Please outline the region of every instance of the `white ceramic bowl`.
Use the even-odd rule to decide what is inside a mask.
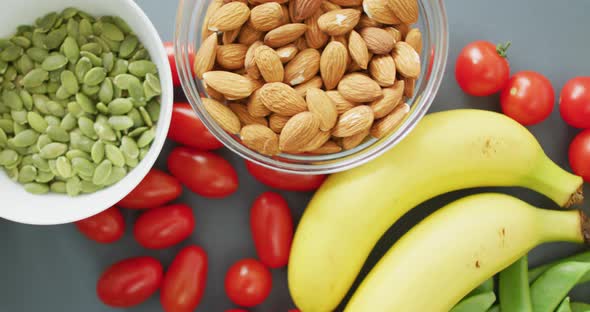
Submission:
[[[18,25],[25,24],[33,24],[36,18],[44,15],[52,11],[60,11],[67,7],[75,7],[96,16],[109,15],[118,16],[124,19],[131,27],[149,52],[152,60],[158,66],[162,90],[161,111],[158,123],[156,136],[148,154],[135,169],[130,172],[124,179],[112,186],[92,194],[71,197],[56,194],[34,195],[27,193],[21,185],[9,179],[4,172],[0,169],[0,217],[17,222],[32,224],[45,225],[67,223],[83,219],[103,211],[112,206],[129,193],[143,178],[150,170],[158,156],[165,141],[171,117],[173,97],[173,91],[171,73],[166,53],[158,33],[153,25],[141,9],[131,0],[102,0],[98,1],[80,0],[12,0],[6,3],[8,9],[0,10],[0,20],[2,24],[0,31],[0,38],[8,37],[14,33]]]

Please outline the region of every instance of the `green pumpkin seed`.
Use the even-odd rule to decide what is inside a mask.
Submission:
[[[58,16],[59,15],[55,12],[51,12],[40,18],[36,20],[36,24],[39,28],[42,31],[46,32],[53,28],[54,25],[57,20]]]
[[[129,89],[132,84],[141,84],[141,83],[138,78],[132,75],[128,74],[120,74],[116,76],[115,76],[113,80],[113,84],[119,88],[125,90]]]
[[[52,160],[48,160],[48,164],[50,169],[50,172],[55,175],[58,175],[56,165],[56,160],[54,159],[50,159]]]
[[[159,79],[156,75],[151,73],[147,73],[145,77],[145,81],[149,86],[152,90],[158,94],[161,94],[161,84]]]
[[[3,61],[7,62],[11,62],[17,60],[22,55],[24,51],[22,47],[15,45],[11,45],[0,52],[0,59]]]
[[[142,77],[146,76],[147,73],[156,74],[157,72],[157,67],[153,62],[146,60],[140,60],[138,61],[134,61],[130,63],[129,64],[128,69],[130,73],[138,77]]]
[[[86,51],[80,51],[80,55],[89,59],[94,67],[102,67],[102,58],[101,58],[90,52]]]
[[[89,160],[84,158],[77,157],[72,159],[71,163],[75,172],[86,176],[91,176],[95,173],[94,172],[96,166],[90,161]]]
[[[56,168],[59,175],[60,176],[67,179],[68,178],[72,177],[73,173],[72,166],[69,160],[69,159],[64,156],[61,156],[56,159]]]
[[[46,132],[50,139],[54,140],[53,141],[65,143],[69,142],[70,137],[67,131],[59,126],[60,125],[52,125],[48,127]]]
[[[78,13],[79,16],[83,19],[85,19],[91,22],[94,22],[95,20],[95,18],[93,16],[86,12],[80,10]]]
[[[11,112],[11,116],[14,122],[20,125],[25,125],[27,122],[27,112],[24,110],[14,110],[12,111]]]
[[[49,172],[50,170],[49,165],[46,159],[42,158],[39,154],[36,154],[32,155],[32,161],[34,166],[41,171],[45,172]]]
[[[97,103],[96,107],[99,113],[106,114],[108,114],[108,108],[104,103],[100,102],[98,103]]]
[[[95,37],[92,37],[92,41],[100,46],[103,51],[103,52],[107,52],[109,53],[111,52],[111,48],[109,44],[102,38],[97,36],[93,36]]]
[[[117,98],[110,102],[108,106],[109,113],[113,115],[123,115],[128,113],[133,107],[133,103],[129,99],[125,98]]]
[[[121,18],[117,16],[113,16],[112,19],[113,19],[113,23],[123,32],[126,34],[128,34],[132,33],[132,29],[131,28],[127,23],[126,21],[125,21]]]
[[[4,49],[9,47],[13,45],[14,45],[11,41],[5,38],[1,38],[0,41],[0,49]]]
[[[58,28],[53,30],[48,33],[43,42],[45,47],[50,50],[55,49],[61,46],[63,42],[67,35],[67,29],[65,25],[63,25]]]
[[[150,118],[151,118],[152,122],[157,122],[159,119],[161,106],[159,102],[159,100],[153,100],[147,103],[146,109],[149,114]]]
[[[16,182],[18,178],[19,172],[18,168],[14,167],[16,168],[7,169],[9,168],[3,168],[7,175],[11,180]]]
[[[113,53],[111,52],[107,52],[109,53],[104,53],[102,56],[103,62],[103,66],[107,73],[111,71],[114,67],[115,61],[115,57]]]
[[[75,38],[78,38],[80,34],[80,30],[79,29],[80,27],[78,21],[74,19],[69,19],[66,25],[66,28],[68,36],[75,40]]]
[[[21,89],[19,93],[19,95],[22,101],[24,108],[29,111],[32,110],[33,106],[33,102],[32,95],[27,91],[23,89]]]
[[[86,57],[81,57],[78,61],[75,68],[75,74],[77,78],[77,81],[83,81],[84,77],[89,70],[93,67],[92,63],[90,59]]]
[[[113,116],[108,119],[108,121],[109,125],[115,130],[126,130],[132,127],[133,125],[133,120],[130,118],[126,116]]]
[[[113,68],[109,74],[110,77],[115,77],[119,75],[124,74],[128,72],[128,61],[127,61],[123,59],[118,59],[115,63],[113,67]]]
[[[22,82],[23,86],[28,89],[29,89],[41,86],[43,83],[49,79],[49,74],[46,70],[39,68],[37,68],[30,71],[23,77]],[[35,93],[40,93],[38,92],[32,92]]]
[[[71,7],[64,9],[61,14],[64,19],[70,19],[75,16],[78,12],[79,10],[75,8]]]
[[[7,135],[0,127],[0,147],[5,147],[7,143],[8,139]]]
[[[98,141],[92,146],[91,153],[91,157],[93,162],[98,164],[99,163],[104,159],[105,155],[105,145],[102,141]]]
[[[70,141],[71,147],[87,152],[91,152],[92,147],[95,142],[95,141],[77,132],[70,132]]]
[[[95,42],[90,42],[80,47],[80,51],[85,51],[90,52],[96,55],[101,55],[103,51],[101,45]]]
[[[77,177],[71,177],[73,178],[69,178],[66,182],[66,193],[70,196],[76,196],[80,194],[81,192],[81,182],[79,178]]]
[[[132,35],[128,35],[121,44],[119,52],[119,57],[124,58],[129,58],[135,51],[137,47],[139,42],[136,36]]]
[[[55,98],[60,100],[64,100],[70,97],[72,95],[70,94],[69,94],[63,86],[60,86],[57,90],[55,96]]]
[[[77,124],[77,121],[73,114],[69,113],[64,116],[60,123],[60,127],[66,131],[69,131],[75,128]]]
[[[28,55],[24,54],[16,61],[15,67],[20,74],[26,74],[34,68],[34,64],[30,57]]]
[[[78,149],[71,149],[65,154],[67,158],[71,160],[75,158],[84,158],[89,160],[91,159],[89,153],[83,151]]]
[[[46,145],[41,148],[39,154],[42,158],[47,159],[54,159],[66,153],[68,147],[66,144],[60,143],[55,143],[53,142]]]
[[[42,116],[38,113],[34,111],[32,111],[27,113],[27,120],[32,129],[40,133],[44,133],[46,130],[48,126],[48,124]]]
[[[78,102],[69,102],[67,105],[67,111],[73,115],[73,116],[78,117],[84,114],[84,111],[81,106]]]
[[[54,174],[50,172],[46,172],[37,170],[37,174],[35,180],[35,182],[42,183],[47,183],[51,181],[55,178],[55,176]]]
[[[133,127],[141,127],[145,126],[145,123],[138,109],[134,108],[126,115],[133,120]]]
[[[95,86],[99,84],[105,79],[106,75],[107,74],[105,69],[101,67],[94,67],[88,71],[84,77],[84,81],[83,79],[84,84],[91,86]]]
[[[96,109],[94,103],[85,94],[81,93],[77,93],[76,96],[76,101],[80,106],[84,112],[92,114],[96,114]]]
[[[140,48],[142,49],[137,50],[137,52],[133,55],[131,59],[132,61],[143,60],[149,58],[149,53],[144,48]]]
[[[45,116],[44,118],[50,127],[51,126],[59,126],[60,122],[60,119],[54,116],[48,115],[49,116]]]
[[[106,158],[110,160],[114,166],[121,167],[125,165],[125,159],[123,154],[120,149],[115,146],[110,144],[106,144],[105,147],[105,154]]]
[[[140,150],[139,159],[140,161],[144,159],[148,154],[149,152],[149,148],[145,147],[147,148],[141,148]]]
[[[95,130],[99,138],[100,139],[104,141],[116,141],[117,138],[115,133],[113,129],[108,122],[95,122],[94,127]]]
[[[31,40],[34,47],[46,49],[44,43],[46,35],[38,29],[37,29],[33,32]]]
[[[153,123],[151,119],[150,115],[146,110],[144,107],[139,107],[139,111],[146,125],[149,127],[153,126]]]
[[[21,167],[27,165],[32,165],[33,163],[32,159],[32,155],[27,155],[22,157],[20,164]]]
[[[16,68],[13,66],[8,66],[6,71],[4,75],[5,82],[11,82],[15,80],[18,74]]]
[[[50,80],[47,84],[47,92],[52,100],[56,100],[57,99],[55,95],[59,87],[60,86],[58,82],[51,80],[51,77]]]
[[[79,89],[78,81],[75,75],[72,71],[66,70],[64,70],[61,74],[60,76],[62,85],[65,90],[68,93],[72,95],[78,93]]]
[[[102,34],[103,30],[103,23],[102,21],[98,21],[93,24],[93,31],[94,35],[99,36]]]
[[[32,60],[38,63],[42,63],[48,56],[48,50],[38,47],[33,47],[28,49],[26,53],[31,59]]]
[[[117,41],[123,41],[124,39],[124,35],[122,31],[116,26],[114,24],[108,23],[102,23],[102,32],[101,34],[105,37],[110,40]]]
[[[110,160],[106,159],[101,162],[96,168],[94,173],[93,176],[92,182],[98,185],[104,185],[107,181],[112,171],[113,166]]]
[[[68,58],[62,55],[58,54],[54,55],[52,55],[47,57],[43,62],[41,66],[43,70],[50,71],[54,71],[63,68],[68,62]]]
[[[137,142],[138,147],[140,147],[141,148],[146,147],[152,142],[155,137],[155,131],[153,127],[151,128],[143,133],[142,133]]]
[[[5,149],[1,151],[0,152],[0,165],[4,166],[8,166],[17,162],[19,157],[17,152],[11,149]]]
[[[49,114],[49,112],[47,108],[47,103],[50,99],[46,96],[41,94],[34,94],[32,95],[34,107],[41,113],[44,114]]]
[[[84,84],[83,84],[81,89],[84,94],[92,98],[96,96],[98,93],[100,89],[100,86],[96,85],[97,86],[91,86]]]
[[[65,116],[66,112],[64,107],[60,104],[54,101],[50,101],[48,102],[47,103],[47,108],[50,114],[57,117],[61,117]]]
[[[104,184],[106,186],[110,186],[115,184],[124,178],[127,174],[127,170],[123,167],[113,167],[111,173],[108,178]]]
[[[31,45],[31,43],[30,39],[24,36],[16,36],[10,39],[16,45],[26,49],[27,47],[28,49]]]
[[[51,191],[55,193],[64,194],[66,193],[66,183],[61,181],[59,181],[51,183],[50,188]]]
[[[87,194],[94,193],[99,190],[102,189],[102,186],[99,186],[95,185],[89,181],[81,181],[81,189],[82,193]]]
[[[49,188],[47,184],[37,183],[28,183],[24,184],[24,190],[32,194],[39,195],[45,194],[49,192]]]
[[[106,78],[101,84],[100,89],[98,93],[98,97],[101,102],[105,103],[109,103],[112,101],[113,97],[113,93],[114,91],[112,82],[110,78]]]
[[[27,88],[31,93],[36,94],[43,94],[47,93],[47,84],[44,83],[36,87],[28,88]]]
[[[23,35],[23,34],[27,33],[31,33],[34,29],[34,27],[30,25],[19,25],[17,28],[17,34]]]
[[[13,110],[22,110],[24,105],[22,100],[20,96],[14,91],[4,91],[2,95],[2,100],[4,104]]]
[[[10,134],[14,133],[13,121],[8,119],[0,119],[0,129],[2,129],[5,133]]]
[[[37,170],[34,166],[30,165],[25,165],[19,170],[18,181],[20,184],[29,183],[35,181],[35,180],[37,176]]]
[[[145,95],[145,99],[148,100],[149,100],[159,95],[159,94],[152,89],[147,82],[148,81],[144,81],[143,84],[143,91]]]
[[[77,63],[80,57],[80,49],[76,41],[73,37],[67,37],[64,41],[63,46],[62,44],[64,54],[67,59],[68,59],[70,63]]]
[[[1,60],[0,61],[0,74],[5,74],[8,68],[8,63]],[[2,79],[4,79],[3,77]]]
[[[98,138],[96,133],[94,129],[94,123],[91,119],[84,117],[82,117],[78,119],[78,126],[81,132],[86,136],[92,139],[96,139]]]
[[[36,145],[39,150],[43,149],[42,148],[50,143],[52,143],[52,140],[45,134],[41,134],[43,135],[40,135],[37,141]]]
[[[127,136],[123,136],[121,140],[121,146],[120,148],[125,157],[132,158],[138,158],[139,154],[139,149],[136,142],[131,138]]]
[[[13,138],[13,142],[16,147],[27,147],[32,145],[36,143],[39,137],[38,133],[31,129],[27,129],[19,133]]]

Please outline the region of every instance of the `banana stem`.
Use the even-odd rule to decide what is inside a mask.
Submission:
[[[538,192],[545,195],[561,206],[566,208],[581,203],[583,199],[583,181],[581,177],[569,173],[565,174],[565,170],[561,168],[547,157],[545,154],[539,160],[537,165],[531,172],[528,178],[532,183],[526,185],[534,185],[533,189]],[[571,193],[572,188],[576,190],[575,192]]]
[[[586,215],[582,211],[574,210],[565,212],[563,211],[539,210],[539,233],[544,233],[541,238],[541,242],[560,241],[564,241],[590,244],[590,221]]]

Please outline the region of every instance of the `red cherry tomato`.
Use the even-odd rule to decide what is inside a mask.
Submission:
[[[147,209],[161,206],[179,197],[182,192],[182,187],[180,183],[175,177],[171,176],[164,172],[157,169],[152,169],[134,190],[119,202],[118,205],[125,208],[134,209]]]
[[[200,120],[192,108],[188,103],[175,103],[173,109],[171,122],[168,137],[174,141],[187,146],[207,150],[213,150],[223,147],[223,144],[218,141],[208,130]]]
[[[250,222],[252,234],[258,256],[261,262],[271,268],[279,268],[287,265],[293,236],[293,224],[291,212],[285,199],[280,194],[269,192],[265,192],[256,199],[253,204],[250,215]]]
[[[255,177],[260,182],[270,187],[282,190],[293,191],[312,191],[318,189],[325,180],[327,176],[325,175],[302,175],[286,173],[267,168],[252,162],[246,161],[247,168],[251,175]]]
[[[102,302],[110,306],[123,308],[137,305],[143,302],[156,292],[161,283],[163,274],[163,267],[157,260],[151,257],[134,257],[118,262],[109,267],[100,277],[97,284],[97,292],[98,296]]]
[[[76,226],[80,232],[90,239],[100,243],[112,243],[120,239],[123,235],[125,231],[125,222],[123,216],[117,207],[112,207],[104,211],[88,218],[75,222]]]
[[[296,309],[292,309],[288,310],[288,312],[300,312],[300,310]]]
[[[272,279],[270,271],[261,263],[253,259],[245,259],[237,262],[230,268],[225,277],[225,291],[231,301],[240,306],[251,307],[255,306],[263,302],[269,296],[272,286]]]
[[[551,114],[554,104],[554,91],[550,81],[545,77],[537,72],[529,71],[521,71],[512,76],[503,90],[501,94],[500,99],[502,110],[505,114],[526,126],[536,124],[544,120]]]
[[[455,76],[459,85],[465,93],[476,96],[487,96],[499,92],[504,86],[509,79],[510,67],[505,54],[509,44],[496,46],[490,42],[484,41],[476,41],[465,46],[458,56],[455,69]]]
[[[171,42],[164,42],[164,46],[167,53],[168,58],[170,65],[172,74],[173,86],[179,86],[181,85],[175,60],[174,48],[174,44]]]
[[[570,125],[577,128],[590,128],[590,77],[575,77],[567,82],[562,89],[560,96],[560,112],[563,119]]]
[[[569,161],[573,171],[578,175],[584,178],[585,182],[590,182],[590,130],[585,130],[578,134],[571,143],[569,149]]]
[[[152,209],[142,214],[137,220],[134,226],[134,236],[138,243],[145,248],[152,249],[160,249],[170,247],[179,243],[191,235],[195,226],[195,222],[192,209],[186,205],[182,204],[176,204],[174,205],[166,206]]]
[[[189,312],[194,311],[200,302],[205,289],[208,266],[208,262],[206,252],[201,248],[197,246],[188,246],[180,251],[176,256],[165,275],[161,290],[160,300],[165,312]]]
[[[194,192],[202,196],[210,198],[222,198],[228,196],[236,191],[238,187],[238,178],[235,170],[228,161],[217,155],[209,152],[201,151],[185,147],[177,147],[171,153],[168,159],[168,165],[169,171],[181,181],[185,185]]]

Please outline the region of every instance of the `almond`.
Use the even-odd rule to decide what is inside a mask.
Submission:
[[[306,19],[305,23],[308,27],[308,28],[305,34],[306,41],[308,46],[315,49],[321,49],[327,43],[329,36],[322,31],[321,31],[317,22],[318,18],[324,13],[321,9],[317,9],[316,12]]]
[[[412,28],[407,34],[405,38],[405,40],[409,45],[413,47],[415,51],[419,54],[421,53],[423,43],[422,40],[422,35],[419,29],[417,28]]]
[[[246,105],[238,103],[232,103],[227,106],[235,113],[240,121],[243,126],[249,125],[256,124],[267,126],[269,122],[263,117],[255,117],[250,114],[247,109]]]
[[[330,139],[331,135],[329,131],[320,131],[317,135],[302,148],[301,148],[300,152],[309,152],[315,150],[316,150],[322,146]]]
[[[372,77],[380,86],[384,87],[388,87],[393,85],[395,81],[396,77],[396,69],[394,61],[392,55],[386,54],[388,55],[377,55],[372,58],[369,67],[369,71]]]
[[[387,4],[391,9],[394,13],[397,18],[403,23],[408,25],[416,23],[418,21],[419,13],[418,3],[417,0],[388,0]]]
[[[280,82],[266,83],[259,91],[260,101],[271,111],[284,116],[291,116],[307,110],[307,104],[305,101],[293,88],[286,84]]]
[[[276,50],[277,53],[280,59],[283,64],[288,62],[292,60],[298,52],[299,51],[295,44],[290,44]]]
[[[409,78],[417,78],[420,73],[421,69],[420,57],[416,51],[406,42],[401,41],[396,43],[392,56],[393,56],[397,71],[404,77]]]
[[[250,14],[250,10],[247,5],[241,2],[231,2],[222,6],[213,13],[209,20],[208,25],[208,29],[211,31],[220,31],[224,32],[240,28],[248,19]]]
[[[353,61],[349,61],[346,72],[349,73],[357,72],[359,71],[363,71],[363,70],[357,63]],[[371,58],[371,56],[368,57]]]
[[[207,96],[221,102],[225,102],[225,98],[223,94],[210,87],[203,81],[203,83]]]
[[[348,150],[355,148],[363,142],[369,134],[369,130],[365,130],[365,131],[359,133],[351,136],[342,138],[341,144],[342,144],[343,149]]]
[[[321,6],[322,0],[291,0],[294,4],[294,13],[293,11],[294,20],[302,20],[306,19],[314,14]]]
[[[401,21],[397,18],[392,10],[388,5],[388,0],[363,0],[363,9],[367,16],[376,21],[383,24],[391,25],[395,25],[400,23]]]
[[[323,82],[321,78],[322,77],[316,76],[304,83],[298,85],[294,87],[297,93],[303,97],[307,96],[307,91],[311,88],[316,88],[321,89],[323,85]]]
[[[402,40],[405,39],[406,36],[410,29],[409,25],[405,24],[399,24],[394,26],[394,28],[395,28],[400,32],[402,36]]]
[[[239,69],[244,67],[245,57],[249,46],[242,44],[227,44],[218,46],[216,59],[218,64],[222,67],[226,69],[233,70]]]
[[[292,22],[296,22],[296,21],[291,19],[289,8],[287,5],[283,4],[284,5],[281,5],[283,19],[282,17],[282,25],[288,24]]]
[[[279,148],[279,142],[278,135],[269,128],[262,125],[255,124],[249,125],[243,127],[240,132],[240,136],[243,144],[248,147],[262,154],[271,156],[276,155],[280,153]]]
[[[216,53],[218,42],[217,34],[212,33],[201,45],[195,57],[193,67],[196,76],[201,80],[204,73],[211,70],[215,64]]]
[[[335,105],[337,112],[339,115],[353,108],[359,104],[346,100],[338,91],[332,90],[334,91],[327,91],[326,94],[332,101]]]
[[[367,27],[377,27],[381,28],[383,25],[375,20],[371,18],[367,15],[366,14],[362,14],[358,24],[357,25],[356,29],[361,29]]]
[[[246,53],[244,64],[247,75],[251,78],[256,80],[260,78],[260,72],[257,65],[256,66],[255,56],[255,52],[257,48],[263,45],[264,44],[260,41],[256,41],[250,45],[247,52]]]
[[[385,30],[391,35],[394,40],[394,42],[402,41],[403,37],[402,38],[402,33],[397,29],[393,27],[385,27],[384,30]]]
[[[295,13],[295,1],[289,1],[288,6],[289,17],[292,22],[297,23],[301,22],[303,20],[301,19],[296,18]]]
[[[365,105],[360,105],[351,109],[344,113],[340,116],[336,125],[332,131],[332,135],[336,137],[346,137],[354,135],[360,133],[369,129],[373,123],[374,119],[373,112],[371,108]]]
[[[257,41],[262,41],[264,37],[264,33],[256,30],[250,25],[247,23],[241,27],[239,36],[238,37],[238,42],[242,44],[250,45]]]
[[[380,28],[372,27],[368,27],[361,30],[360,34],[366,43],[368,50],[376,54],[388,54],[393,48],[395,44],[390,34],[386,31]]]
[[[256,89],[252,79],[231,72],[223,71],[210,71],[203,74],[203,79],[207,85],[224,95],[228,100],[235,100],[245,98],[249,96]]]
[[[320,65],[320,53],[314,49],[309,48],[299,52],[286,66],[285,69],[285,75],[284,82],[289,84],[293,86],[303,83],[311,79],[318,73]]]
[[[213,32],[208,29],[209,21],[212,15],[222,6],[224,5],[223,0],[214,0],[209,3],[203,22],[201,29],[201,40],[203,41],[210,36]]]
[[[391,133],[398,127],[409,112],[410,108],[408,104],[404,103],[397,106],[390,114],[385,117],[381,119],[376,121],[371,128],[371,135],[376,138],[380,139]]]
[[[292,23],[281,26],[270,31],[265,35],[264,39],[264,43],[272,48],[276,48],[281,47],[295,41],[296,39],[300,37],[306,32],[307,28],[306,24],[298,23]]]
[[[368,48],[364,40],[359,33],[353,30],[350,34],[349,39],[348,47],[350,55],[352,59],[359,67],[366,70],[369,62],[369,55]]]
[[[307,92],[306,99],[309,111],[314,114],[320,123],[320,130],[327,131],[331,129],[335,126],[338,116],[335,104],[332,101],[326,94],[324,91],[317,88],[310,88]]]
[[[283,65],[276,51],[266,45],[262,45],[256,49],[255,54],[255,58],[256,64],[262,76],[266,82],[279,82],[283,81],[284,75],[284,70]]]
[[[399,80],[391,87],[383,89],[383,97],[376,100],[369,105],[372,109],[374,114],[375,120],[386,116],[402,101],[405,84],[403,80]]]
[[[314,150],[310,151],[311,154],[320,154],[318,155],[325,154],[332,154],[340,152],[343,149],[338,144],[333,141],[329,141],[325,143],[320,147]]]
[[[342,9],[340,6],[332,2],[325,0],[323,0],[321,5],[320,8],[325,12]]]
[[[297,153],[302,151],[316,136],[320,134],[319,122],[311,112],[302,112],[293,116],[285,125],[279,137],[279,147],[281,151]]]
[[[330,90],[335,88],[346,72],[348,61],[348,49],[341,43],[336,41],[332,41],[325,48],[321,55],[320,64],[320,70],[323,82],[327,90]]]
[[[271,2],[263,4],[253,7],[250,14],[250,23],[254,29],[262,32],[271,30],[282,25],[283,19],[283,13],[282,6],[275,2]]]
[[[261,88],[265,83],[264,81],[260,80],[253,80],[251,79],[253,86],[253,92]],[[245,77],[250,79],[246,74]]]
[[[299,51],[301,51],[307,49],[308,47],[305,37],[301,37],[294,41],[294,43],[295,45]]]
[[[271,114],[269,118],[269,127],[276,133],[281,133],[282,130],[287,122],[291,117],[278,115],[279,114]]]
[[[230,44],[234,42],[240,33],[241,29],[241,26],[240,28],[229,31],[223,32],[222,39],[223,44]]]
[[[249,3],[253,5],[258,5],[271,2],[275,2],[281,4],[287,3],[289,1],[287,0],[249,0]]]
[[[363,0],[331,0],[331,2],[340,6],[345,7],[353,7],[362,5]]]
[[[213,119],[217,122],[220,127],[231,134],[235,134],[240,132],[240,121],[238,118],[228,107],[213,99],[202,97],[201,100],[203,105],[205,109]]]
[[[337,36],[331,36],[331,42],[334,41],[339,42],[345,46],[346,48],[348,45],[348,41],[345,35],[341,35]]]
[[[338,86],[338,90],[343,97],[348,100],[354,102],[369,102],[376,99],[382,95],[381,87],[373,80],[364,74],[356,73],[351,73],[343,77]]]
[[[256,90],[249,98],[247,104],[247,108],[250,115],[256,117],[263,117],[267,116],[271,114],[271,111],[261,102],[260,97],[260,90]]]
[[[414,96],[416,81],[416,79],[412,78],[405,78],[405,83],[404,96],[411,98]]]
[[[332,36],[343,35],[349,32],[356,26],[360,19],[360,11],[353,9],[341,9],[327,12],[320,16],[318,20],[318,24],[321,30],[328,34]]]

